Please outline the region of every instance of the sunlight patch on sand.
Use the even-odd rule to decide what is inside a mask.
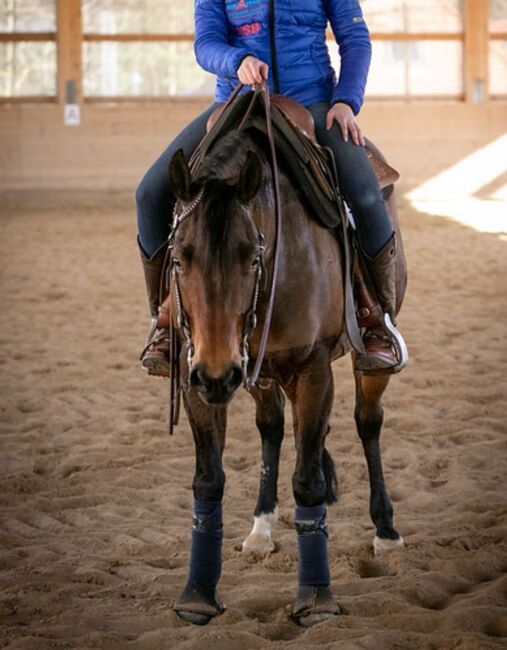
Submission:
[[[449,218],[471,227],[480,232],[507,233],[507,185],[495,187],[495,181],[502,178],[507,171],[507,133],[417,187],[406,195],[414,208],[420,212]],[[487,186],[492,186],[492,192],[487,192]]]

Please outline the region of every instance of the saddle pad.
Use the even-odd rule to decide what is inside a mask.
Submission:
[[[295,129],[279,111],[273,107],[272,113],[273,123],[273,130],[277,149],[287,171],[293,178],[302,198],[314,219],[323,226],[327,228],[334,228],[339,225],[341,218],[337,205],[334,190],[336,186],[331,165],[331,154],[325,149],[316,145],[313,152],[300,135],[294,135]],[[247,124],[249,129],[266,136],[266,127],[265,120],[259,115],[252,115]]]

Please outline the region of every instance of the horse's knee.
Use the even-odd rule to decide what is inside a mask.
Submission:
[[[257,428],[258,428],[262,438],[264,441],[268,441],[277,446],[281,445],[284,435],[284,421],[283,414],[274,416],[268,419],[264,417],[262,419],[258,417],[256,421]]]
[[[375,409],[367,413],[363,413],[360,409],[356,409],[355,414],[355,419],[357,431],[360,438],[363,442],[370,440],[376,437],[379,437],[383,422],[383,408]]]
[[[282,392],[277,388],[268,392],[268,395],[263,395],[261,391],[257,392],[255,395],[257,403],[256,416],[256,424],[262,436],[278,442],[282,441],[284,426],[284,406],[285,400]]]
[[[319,467],[312,470],[304,468],[297,468],[294,473],[292,481],[293,487],[293,492],[296,504],[307,507],[312,507],[324,503],[326,499],[327,487],[325,476],[322,468]]]
[[[222,469],[218,469],[210,471],[205,474],[198,474],[194,477],[193,486],[194,498],[204,501],[222,501],[225,483],[225,474]]]

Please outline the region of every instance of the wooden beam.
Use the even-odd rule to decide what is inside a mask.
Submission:
[[[488,32],[489,0],[464,0],[464,24],[465,30],[464,53],[464,86],[466,102],[479,102],[486,101],[489,97],[488,81],[489,77],[488,64],[489,36]]]
[[[195,37],[192,33],[185,34],[155,33],[122,33],[118,34],[96,33],[83,33],[83,40],[89,42],[100,42],[104,41],[123,42],[134,42],[138,41],[145,42],[193,42]],[[374,32],[370,35],[373,40],[390,41],[462,41],[464,37],[463,33],[457,32],[444,32],[438,33],[416,32],[412,33],[398,32]],[[334,40],[334,36],[330,30],[326,36],[328,40]]]
[[[56,41],[56,33],[52,32],[0,32],[0,42],[16,42],[27,41],[31,42],[40,41]]]
[[[102,34],[94,33],[86,33],[82,35],[84,41],[93,42],[109,41],[120,42],[131,42],[138,41],[151,42],[155,41],[164,42],[194,42],[194,34],[171,34],[167,33],[163,34],[141,33]]]
[[[132,95],[130,96],[118,95],[105,96],[87,96],[84,100],[84,104],[155,104],[155,105],[167,103],[168,104],[181,103],[185,104],[192,103],[201,103],[206,100],[210,100],[210,95],[193,95],[189,96],[173,95]]]
[[[462,41],[464,37],[463,33],[457,32],[444,32],[438,33],[416,32],[396,32],[392,33],[372,32],[371,37],[372,40],[385,41]]]
[[[56,101],[54,97],[50,96],[34,95],[27,95],[23,96],[4,96],[0,97],[0,105],[19,104],[27,103],[29,104],[38,103],[51,104],[55,104]]]
[[[60,105],[71,104],[80,104],[82,100],[82,51],[81,0],[57,0],[57,35],[58,57],[58,101]]]

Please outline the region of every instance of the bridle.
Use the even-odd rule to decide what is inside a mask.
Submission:
[[[178,210],[178,204],[176,204],[173,213],[173,225],[168,238],[168,249],[170,253],[168,267],[173,285],[177,313],[176,318],[180,332],[187,349],[187,361],[190,372],[192,368],[194,349],[189,319],[184,308],[179,279],[177,259],[173,254],[175,238],[180,225],[185,220],[192,214],[202,201],[204,196],[204,188],[202,188],[193,200],[179,214]],[[249,340],[257,324],[257,308],[262,278],[264,270],[265,237],[253,221],[256,230],[258,242],[257,252],[251,264],[255,267],[255,274],[254,285],[249,306],[245,313],[240,348],[241,366],[243,374],[243,385],[249,391],[256,381],[252,381],[252,377],[248,377],[249,347]]]
[[[255,282],[249,307],[244,318],[243,329],[240,348],[241,365],[243,376],[243,384],[246,390],[250,390],[257,382],[257,378],[252,382],[252,377],[248,378],[249,348],[249,340],[257,324],[257,309],[262,277],[265,269],[264,262],[265,245],[264,243],[265,239],[263,234],[258,229],[258,252],[252,263],[255,264]]]
[[[275,223],[275,234],[273,246],[273,260],[269,295],[257,357],[252,373],[248,376],[249,354],[249,341],[257,325],[257,310],[262,278],[265,271],[264,259],[265,249],[264,237],[258,228],[258,251],[254,261],[256,266],[254,287],[249,307],[245,313],[240,348],[240,353],[244,387],[249,391],[257,385],[267,346],[272,317],[281,253],[281,229],[282,217],[278,169],[271,117],[271,100],[267,84],[264,82],[255,88],[252,98],[239,127],[243,127],[259,95],[263,95],[273,184]],[[191,370],[194,351],[189,320],[183,305],[176,262],[173,253],[175,237],[181,223],[191,215],[203,200],[204,188],[201,189],[194,199],[180,211],[178,201],[174,207],[171,231],[168,240],[168,253],[167,268],[174,285],[178,327],[187,349],[187,361]],[[170,346],[171,368],[169,430],[171,434],[179,418],[180,374],[178,352],[178,338],[170,319]],[[224,108],[224,113],[237,96],[243,85],[238,84]]]

